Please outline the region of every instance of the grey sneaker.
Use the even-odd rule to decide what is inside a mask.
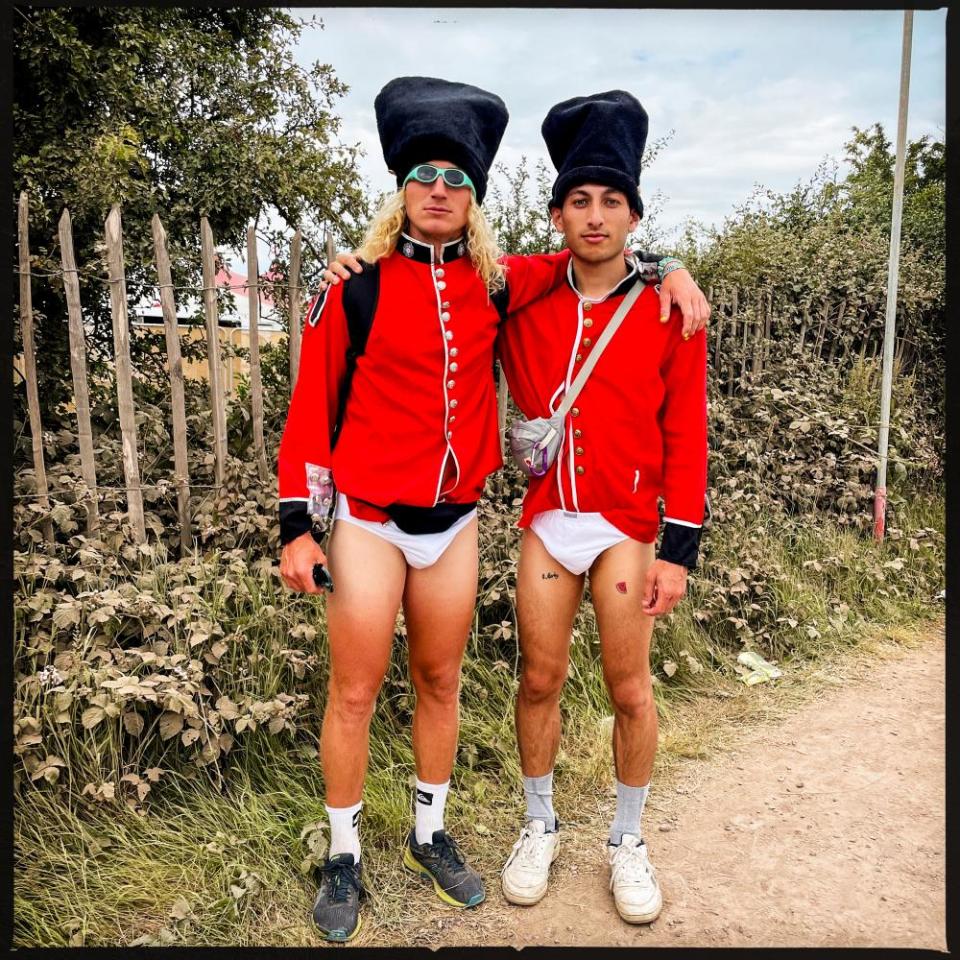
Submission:
[[[318,872],[320,887],[313,908],[313,919],[328,941],[345,942],[353,938],[360,929],[359,900],[365,893],[360,876],[361,866],[352,853],[342,853],[326,859]]]
[[[460,907],[474,907],[485,899],[484,884],[478,873],[465,862],[465,858],[456,841],[443,830],[434,831],[431,843],[418,844],[412,829],[404,851],[403,863],[406,868],[432,881],[436,894],[446,903]]]

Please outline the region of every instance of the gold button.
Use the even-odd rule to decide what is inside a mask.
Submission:
[[[577,428],[574,432],[574,438],[579,440],[582,436],[582,430],[578,429]]]
[[[575,407],[573,407],[570,412],[570,413],[572,417],[576,417],[580,414],[579,408]]]
[[[575,362],[579,362],[578,363],[582,361],[583,357],[582,353],[577,353],[575,358]]]
[[[591,318],[586,318],[583,323],[584,327],[588,328],[592,326],[593,322]]]
[[[582,342],[583,346],[589,348],[592,344],[592,339],[588,337],[585,337]]]
[[[576,455],[581,456],[583,455],[584,451],[582,447],[578,446],[575,449],[575,451]]]
[[[592,307],[592,303],[588,301],[589,302],[584,302],[583,307],[584,311],[589,311]]]
[[[583,475],[585,472],[585,468],[581,465],[576,467],[576,473],[579,475]]]

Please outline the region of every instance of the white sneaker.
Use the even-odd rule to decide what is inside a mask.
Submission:
[[[527,822],[521,831],[519,839],[514,845],[501,874],[501,885],[505,898],[513,904],[530,905],[537,903],[544,895],[547,889],[549,869],[558,854],[558,831],[546,832],[544,822],[538,818]]]
[[[610,885],[617,910],[622,918],[629,923],[650,923],[659,915],[662,907],[662,897],[653,867],[649,860],[645,842],[635,835],[623,834],[621,844],[617,846],[608,846],[609,859],[611,871]]]

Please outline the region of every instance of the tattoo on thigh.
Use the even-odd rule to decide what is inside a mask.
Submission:
[[[542,574],[542,579],[548,580],[551,579],[559,579],[559,574],[553,571],[549,571]]]
[[[618,592],[622,594],[627,594],[627,585],[625,581],[620,581],[615,585]]]

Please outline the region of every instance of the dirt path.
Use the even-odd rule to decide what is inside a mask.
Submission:
[[[474,922],[455,923],[446,942],[527,945],[868,946],[945,949],[945,872],[944,647],[941,633],[900,656],[870,666],[858,679],[827,690],[780,722],[748,727],[725,753],[707,761],[692,761],[659,793],[655,784],[644,814],[644,830],[664,893],[664,909],[654,925],[632,927],[619,920],[608,891],[604,851],[606,809],[569,830],[544,901],[531,908],[511,907],[495,886]]]

